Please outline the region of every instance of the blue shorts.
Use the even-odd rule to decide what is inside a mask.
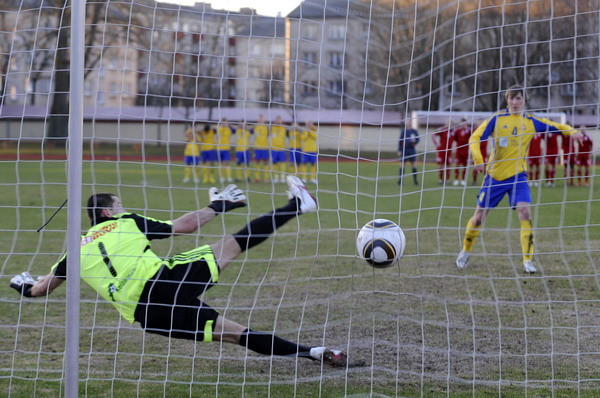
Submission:
[[[286,162],[285,150],[272,150],[271,152],[271,156],[273,164],[276,164],[282,162]]]
[[[290,149],[289,152],[289,162],[292,163],[298,164],[302,164],[302,152],[298,149]]]
[[[185,164],[188,165],[198,165],[200,162],[200,157],[194,156],[185,156]]]
[[[260,160],[264,160],[268,161],[269,159],[269,150],[265,149],[255,149],[255,158],[258,162]]]
[[[488,175],[485,178],[478,196],[477,205],[482,208],[495,208],[505,195],[508,194],[509,200],[509,205],[514,209],[519,202],[531,203],[531,195],[527,180],[527,174],[523,172],[502,181],[495,180]]]
[[[229,150],[218,150],[217,153],[217,160],[220,162],[229,162],[231,159],[231,155]]]
[[[250,150],[245,150],[247,151],[236,151],[236,155],[237,165],[246,164],[244,165],[249,165],[251,159]]]
[[[316,164],[317,160],[317,153],[313,152],[304,152],[303,155],[303,163],[306,164],[312,164],[312,165]]]
[[[208,150],[206,151],[202,151],[201,154],[201,159],[202,163],[211,162],[217,161],[216,160],[217,156],[216,155],[216,150]]]

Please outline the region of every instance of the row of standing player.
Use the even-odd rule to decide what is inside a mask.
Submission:
[[[455,176],[454,185],[466,185],[465,175],[469,157],[469,138],[471,135],[471,130],[469,126],[464,123],[453,129],[450,123],[431,135],[437,151],[436,156],[436,161],[439,167],[439,183],[441,184],[450,179],[451,170],[450,167],[452,160],[452,148],[455,144],[454,161],[455,169]],[[401,184],[404,173],[405,163],[411,162],[413,182],[418,185],[416,162],[417,158],[416,147],[420,140],[417,129],[403,127],[401,130],[399,142],[398,152],[401,162],[398,184]],[[477,176],[477,172],[473,171],[473,180],[476,181]],[[487,157],[487,152],[486,150],[484,156]]]
[[[561,145],[563,160],[565,180],[569,185],[574,185],[577,176],[577,185],[589,186],[589,177],[593,144],[591,137],[585,133],[584,127],[580,125],[579,129],[583,134],[582,142],[575,142],[572,137],[553,134],[551,135],[536,133],[530,143],[527,161],[529,169],[528,174],[531,186],[538,186],[539,182],[542,163],[545,165],[546,186],[554,186],[556,167],[560,159],[559,146],[559,135],[561,138]],[[454,128],[450,123],[435,132],[432,137],[437,151],[436,159],[439,169],[439,183],[449,180],[451,172],[450,165],[454,164],[455,177],[453,185],[466,185],[466,169],[469,159],[469,139],[473,130],[464,118],[462,123]],[[484,159],[488,158],[488,141],[482,141],[479,146]],[[479,172],[474,169],[472,173],[472,183],[476,185]]]
[[[313,121],[306,121],[304,129],[297,124],[287,127],[280,115],[269,125],[261,114],[257,121],[250,129],[245,121],[234,127],[225,118],[221,119],[215,129],[208,124],[201,130],[188,129],[185,134],[186,145],[184,150],[185,166],[183,182],[200,182],[199,174],[202,178],[202,183],[215,183],[217,170],[220,182],[233,182],[233,175],[231,150],[235,152],[235,181],[274,182],[285,182],[285,174],[297,174],[306,181],[316,184],[317,156],[317,129]]]

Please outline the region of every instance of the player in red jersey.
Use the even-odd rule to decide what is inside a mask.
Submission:
[[[573,185],[575,181],[576,152],[574,142],[572,138],[568,136],[562,136],[561,145],[562,146],[564,171],[565,182],[569,185]]]
[[[469,157],[469,141],[472,131],[465,118],[463,118],[462,124],[457,128],[453,130],[453,140],[455,143],[455,179],[453,185],[466,185],[465,175]]]
[[[546,185],[549,186],[554,186],[554,182],[556,167],[559,157],[558,134],[544,134],[545,147],[546,151],[546,171],[545,169]]]
[[[541,144],[544,136],[540,133],[536,133],[530,143],[529,147],[527,160],[528,166],[528,178],[530,186],[538,186],[538,182],[540,177],[540,171],[542,156],[542,149]]]
[[[433,134],[432,138],[436,148],[436,162],[438,166],[439,184],[441,184],[450,179],[450,163],[451,157],[450,155],[452,138],[451,133],[451,122],[449,122]]]
[[[589,182],[591,159],[591,155],[593,147],[593,142],[590,136],[585,133],[584,126],[580,126],[580,130],[583,134],[582,138],[578,144],[578,148],[576,160],[578,180],[578,186],[581,186],[582,180],[584,180],[584,185],[589,188]]]

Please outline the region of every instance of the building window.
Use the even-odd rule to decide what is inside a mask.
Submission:
[[[344,39],[346,34],[346,29],[344,25],[336,24],[330,26],[329,33],[329,38],[332,39],[337,40]]]
[[[302,55],[302,61],[312,64],[316,64],[316,52],[303,52]]]
[[[574,84],[572,83],[568,83],[570,84],[562,84],[561,87],[561,94],[565,96],[574,96],[576,93],[576,88]]]
[[[333,81],[329,81],[328,85],[330,93],[337,95],[338,95],[342,94],[343,88],[343,81],[339,80],[335,80]]]
[[[315,81],[308,81],[302,83],[302,93],[305,95],[312,95],[316,94],[317,88],[316,90],[317,85]]]
[[[305,23],[301,24],[301,37],[304,39],[309,39],[313,40],[316,39],[317,35],[317,26],[313,25],[309,25]]]
[[[330,52],[329,55],[329,65],[332,67],[341,67],[343,63],[343,56],[341,52]]]

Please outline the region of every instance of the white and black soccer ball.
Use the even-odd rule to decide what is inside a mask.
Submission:
[[[357,236],[356,245],[359,255],[375,268],[386,268],[392,265],[403,255],[405,247],[405,236],[402,230],[398,225],[391,221],[386,219],[375,219],[364,225]]]

